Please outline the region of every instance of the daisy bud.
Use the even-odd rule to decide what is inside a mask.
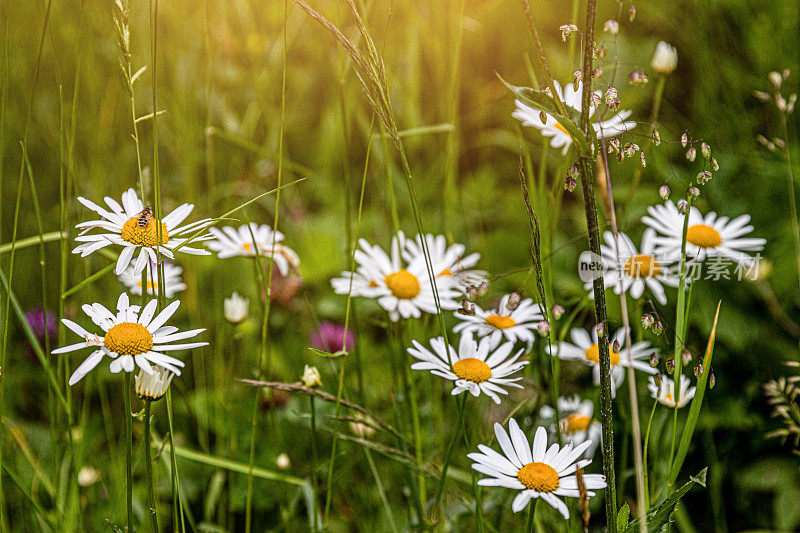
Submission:
[[[692,145],[687,151],[685,155],[686,159],[692,162],[694,162],[696,158],[696,150]]]
[[[674,359],[671,359],[666,361],[665,366],[666,369],[669,374],[673,374],[675,369],[675,363]]]
[[[655,319],[654,318],[651,314],[647,313],[641,316],[641,323],[643,328],[645,329],[649,329],[655,323]]]
[[[684,215],[688,214],[689,212],[689,206],[688,202],[684,199],[680,199],[677,203],[677,208],[679,212],[680,213]]]
[[[652,137],[655,145],[658,146],[661,144],[661,139],[660,135],[658,131],[654,129],[653,132]]]
[[[651,330],[656,336],[660,336],[663,332],[663,325],[659,322],[661,321],[655,321],[651,328]]]
[[[613,351],[618,353],[620,349],[620,345],[619,341],[615,339],[612,345],[612,349]]]
[[[275,463],[278,469],[283,470],[290,468],[291,464],[289,457],[286,453],[282,453],[276,458]]]
[[[225,319],[232,324],[237,324],[242,322],[248,317],[248,300],[242,297],[235,291],[230,298],[225,299],[223,303]]]
[[[700,192],[698,188],[693,186],[687,189],[687,196],[693,199],[694,199],[700,196]]]
[[[570,192],[574,191],[577,185],[577,183],[576,179],[572,176],[568,174],[565,179],[564,185],[564,189]]]
[[[537,323],[537,331],[540,335],[544,337],[550,334],[551,328],[550,324],[545,320],[543,320]]]
[[[513,311],[517,309],[521,301],[521,297],[519,293],[514,292],[509,295],[506,303],[506,307],[509,311]]]
[[[479,285],[477,289],[479,297],[480,296],[484,296],[488,293],[489,286],[488,282],[484,279]]]
[[[599,338],[601,338],[605,336],[605,325],[604,323],[600,323],[595,326],[595,329]]]
[[[771,97],[768,93],[761,91],[757,91],[757,90],[753,92],[753,93],[756,98],[763,102],[765,102],[769,101]]]
[[[613,19],[608,19],[604,24],[604,31],[609,33],[613,35],[617,34],[619,30],[619,23]]]
[[[703,156],[705,159],[709,159],[709,158],[711,154],[711,149],[710,147],[707,143],[703,142],[701,144],[701,152]]]
[[[660,197],[664,200],[668,200],[671,191],[670,190],[669,185],[665,184],[659,188],[659,193]]]
[[[658,43],[658,44],[651,61],[651,66],[655,72],[663,75],[667,75],[673,72],[677,65],[677,52],[674,47],[663,41]]]
[[[560,319],[563,315],[565,311],[563,307],[557,304],[551,308],[551,314],[555,320],[556,320]]]
[[[470,285],[466,287],[465,294],[466,298],[465,302],[473,302],[477,300],[478,296],[478,289],[474,285]],[[463,307],[463,302],[462,305]]]
[[[650,366],[654,368],[658,366],[659,362],[659,358],[657,353],[653,352],[650,356],[649,361]]]
[[[710,161],[710,166],[713,172],[714,171],[718,171],[720,167],[716,159],[712,157]]]
[[[640,71],[633,71],[628,75],[628,80],[631,85],[644,85],[648,83],[648,78],[646,74]]]
[[[136,393],[139,398],[145,401],[156,401],[160,399],[165,395],[174,376],[174,374],[169,370],[157,365],[152,365],[153,374],[148,374],[141,369],[135,378],[135,383]]]
[[[710,389],[713,389],[715,386],[716,381],[714,372],[712,370],[709,375],[709,381],[708,381]]]
[[[634,5],[631,5],[629,8],[629,21],[631,21],[631,22],[635,19],[636,15],[636,9]]]
[[[688,132],[684,132],[681,136],[681,145],[685,148],[688,144],[689,141]]]
[[[688,366],[688,365],[692,360],[692,356],[690,352],[686,349],[681,350],[681,357],[683,365]]]
[[[301,378],[301,382],[307,387],[313,387],[321,385],[321,376],[317,368],[314,366],[305,365],[303,374]]]
[[[703,372],[703,367],[702,363],[698,363],[693,369],[695,377],[699,379]]]
[[[544,111],[540,111],[539,116],[543,124],[546,124],[547,122],[547,115]]]
[[[783,80],[783,78],[781,74],[777,72],[774,71],[769,73],[769,79],[775,88],[778,89],[780,88]]]

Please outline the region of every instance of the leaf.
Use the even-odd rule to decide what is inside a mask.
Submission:
[[[617,526],[617,531],[620,533],[624,531],[629,519],[630,515],[630,509],[627,502],[619,509],[616,520]]]
[[[647,512],[647,530],[651,533],[660,533],[669,520],[676,506],[687,492],[696,485],[706,487],[707,466],[695,476],[691,476],[689,481],[662,501],[654,504]],[[639,520],[637,518],[627,524],[623,533],[637,533],[639,529]]]
[[[332,353],[314,348],[312,347],[308,347],[308,351],[309,350],[318,355],[327,358],[338,358],[344,356],[349,353],[343,350],[335,352],[337,353]]]
[[[136,73],[131,76],[130,83],[131,85],[146,71],[147,67],[146,65],[140,68]]]

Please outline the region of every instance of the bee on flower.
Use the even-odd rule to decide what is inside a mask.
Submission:
[[[486,336],[477,342],[471,333],[463,333],[457,350],[445,343],[444,337],[433,338],[430,342],[432,352],[415,340],[407,352],[419,361],[410,366],[415,370],[429,370],[433,374],[455,382],[453,396],[468,390],[475,398],[482,393],[488,395],[495,403],[500,404],[500,396],[509,394],[504,387],[512,387],[523,388],[516,383],[523,377],[511,377],[527,365],[529,361],[518,361],[524,351],[522,349],[511,355],[514,345],[510,341],[500,345]]]
[[[576,445],[571,442],[562,447],[555,443],[548,447],[547,430],[543,427],[537,427],[532,445],[515,420],[510,418],[508,432],[497,422],[494,426],[496,439],[502,453],[482,444],[478,446],[479,452],[471,453],[466,456],[474,461],[471,468],[487,476],[479,480],[477,485],[509,488],[519,492],[512,502],[512,512],[521,512],[533,499],[540,498],[559,512],[565,519],[569,519],[569,510],[562,498],[579,498],[581,494],[575,473],[578,468],[582,469],[591,464],[591,459],[580,459],[593,444],[590,439]],[[595,491],[606,488],[606,481],[604,475],[583,473],[581,477],[586,496],[593,498]]]
[[[594,403],[590,400],[582,400],[576,395],[571,397],[558,397],[558,412],[559,416],[558,425],[564,442],[570,442],[574,445],[578,445],[588,440],[592,442],[591,446],[587,447],[583,457],[587,459],[592,458],[601,439],[602,431],[601,423],[593,417]],[[556,412],[551,406],[545,405],[540,410],[539,414],[542,419],[552,421],[550,434],[555,436],[555,419]]]
[[[179,226],[189,215],[194,208],[194,204],[182,204],[160,220],[149,214],[133,187],[128,189],[122,196],[122,204],[109,197],[103,198],[110,211],[82,197],[78,197],[78,201],[86,207],[99,214],[101,219],[79,223],[75,227],[82,230],[75,240],[81,243],[71,252],[85,257],[107,246],[114,245],[123,246],[116,264],[115,274],[120,275],[132,264],[134,254],[139,251],[131,273],[135,276],[139,276],[149,262],[157,263],[159,253],[174,261],[174,250],[195,255],[209,255],[207,250],[182,245],[188,240],[188,234],[201,230],[212,223],[210,218]],[[201,241],[211,238],[207,235],[200,235],[193,241]],[[87,234],[94,228],[102,229],[103,233]]]
[[[299,257],[292,249],[283,244],[284,234],[279,231],[274,231],[268,224],[259,225],[252,222],[248,225],[242,225],[238,229],[228,226],[220,228],[213,228],[209,229],[212,239],[207,244],[208,248],[217,253],[220,259],[240,256],[249,257],[259,256],[271,258],[282,275],[287,275],[291,269],[297,269],[299,265]]]
[[[444,235],[438,235],[426,234],[425,239],[434,272],[439,277],[451,277],[462,291],[469,285],[479,286],[488,277],[485,271],[471,269],[477,264],[481,254],[475,253],[464,255],[466,248],[463,244],[457,243],[448,246]],[[418,234],[414,240],[406,239],[406,248],[402,256],[408,261],[423,254],[422,239]]]
[[[117,314],[113,313],[100,303],[82,305],[83,312],[104,332],[103,336],[88,331],[78,324],[68,319],[62,319],[62,323],[73,332],[84,339],[80,342],[53,350],[52,354],[61,354],[88,348],[95,348],[93,352],[81,363],[69,379],[69,386],[74,385],[99,364],[105,355],[111,359],[109,368],[112,373],[133,372],[137,366],[148,375],[155,373],[152,365],[157,365],[179,376],[184,362],[161,352],[191,349],[208,345],[207,341],[183,344],[172,344],[173,342],[194,337],[206,329],[197,329],[180,332],[176,327],[165,325],[179,307],[180,301],[173,301],[156,315],[157,300],[153,299],[145,305],[143,309],[136,305],[131,305],[127,293],[122,293],[117,302]]]
[[[176,265],[170,262],[165,261],[163,264],[163,274],[164,282],[163,293],[168,298],[172,298],[177,292],[185,290],[187,286],[182,280],[181,276],[183,271],[182,267]],[[129,266],[123,273],[118,276],[119,280],[128,288],[131,294],[136,295],[142,295],[142,275],[134,275],[135,270],[133,266]],[[158,269],[155,263],[150,262],[147,267],[147,286],[146,290],[148,295],[155,296],[160,292],[158,276]]]
[[[511,342],[524,341],[529,345],[533,343],[538,326],[544,319],[538,304],[529,298],[519,301],[512,297],[517,293],[512,293],[502,297],[496,309],[484,310],[475,304],[474,314],[469,315],[457,312],[455,316],[462,321],[454,327],[454,333],[473,333],[481,337],[490,336],[493,342],[498,343],[502,337]]]
[[[566,154],[573,141],[567,129],[548,113],[544,113],[544,121],[541,112],[525,104],[519,100],[515,100],[516,109],[511,116],[521,121],[523,125],[538,129],[543,136],[551,138],[550,146],[554,148],[562,148],[562,156]],[[636,122],[626,120],[633,112],[629,110],[617,110],[608,120],[598,121],[596,114],[596,104],[591,104],[589,116],[594,118],[591,123],[598,137],[611,138],[631,130],[636,127]],[[569,83],[562,89],[561,85],[554,80],[554,85],[558,96],[566,106],[580,113],[582,106],[582,82],[578,81],[576,85]],[[594,91],[597,98],[602,98],[602,91]]]
[[[648,388],[653,398],[663,405],[672,408],[681,408],[687,405],[693,398],[696,391],[696,387],[690,385],[690,379],[681,373],[680,380],[680,385],[678,401],[676,405],[675,396],[675,382],[670,378],[665,375],[661,375],[660,386],[656,383],[655,375],[650,377],[648,383]]]
[[[437,311],[435,295],[438,295],[439,304],[443,310],[454,310],[459,306],[455,299],[459,295],[452,276],[440,276],[435,279],[436,294],[428,272],[425,257],[421,252],[414,254],[407,250],[405,234],[401,231],[393,237],[389,256],[380,246],[370,244],[364,238],[359,241],[360,249],[356,250],[354,258],[358,266],[355,272],[343,271],[341,277],[332,279],[331,284],[336,293],[377,299],[379,305],[387,311],[392,321],[397,321],[401,318],[419,317],[423,311],[434,315]]]

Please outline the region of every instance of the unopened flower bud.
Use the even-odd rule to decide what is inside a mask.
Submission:
[[[641,316],[641,323],[643,328],[645,329],[649,329],[655,322],[655,320],[652,314],[646,313]]]
[[[601,338],[605,336],[605,325],[604,323],[600,323],[595,326],[595,328],[596,332],[599,338]]]
[[[647,75],[643,72],[636,70],[629,73],[628,80],[631,85],[644,85],[648,83],[648,79]]]
[[[489,286],[488,282],[485,280],[478,285],[477,292],[480,297],[484,296],[488,293]]]
[[[663,41],[658,43],[658,44],[651,61],[651,66],[655,72],[665,75],[669,74],[674,71],[677,65],[677,51],[674,47]]]
[[[519,306],[521,301],[521,297],[519,293],[513,291],[508,297],[505,307],[510,311],[516,310]]]
[[[636,15],[636,9],[635,5],[631,5],[629,8],[629,21],[631,21],[631,22],[635,19]]]
[[[563,315],[565,311],[563,307],[561,305],[555,304],[551,309],[551,313],[552,317],[556,320],[560,319]]]
[[[711,370],[709,376],[709,385],[710,389],[713,389],[715,387],[716,381],[714,372]]]
[[[710,168],[715,172],[719,170],[719,165],[716,159],[712,157],[710,161]]]
[[[695,377],[699,379],[703,373],[703,367],[702,363],[698,363],[693,369]]]
[[[468,285],[465,291],[466,301],[473,302],[477,300],[478,296],[478,288],[473,285]]]
[[[755,97],[763,102],[765,102],[769,101],[771,97],[768,93],[761,91],[756,90],[753,93]]]
[[[321,385],[321,376],[317,368],[314,366],[305,365],[303,374],[301,378],[301,382],[307,387],[313,387]]]
[[[659,193],[660,197],[664,200],[668,199],[670,195],[670,189],[668,185],[664,184],[659,189]]]
[[[675,363],[674,359],[671,359],[666,361],[665,366],[666,369],[669,374],[673,374],[675,369]]]
[[[613,19],[608,19],[604,24],[604,31],[609,33],[613,35],[617,34],[619,30],[619,23]]]
[[[650,355],[649,362],[650,366],[654,368],[658,366],[660,360],[658,355],[655,351]]]
[[[620,345],[619,341],[615,339],[612,345],[612,351],[618,353],[620,349]]]
[[[696,157],[696,150],[692,145],[686,152],[685,156],[687,160],[691,161],[691,162],[695,161]]]
[[[700,196],[700,190],[696,187],[692,186],[687,189],[687,197],[694,199]]]
[[[688,366],[688,365],[692,360],[692,356],[690,352],[686,349],[681,350],[681,357],[683,365]]]
[[[781,74],[777,72],[774,71],[769,73],[769,79],[775,88],[778,89],[780,88],[783,80],[783,78]]]
[[[689,213],[689,206],[688,202],[684,199],[680,199],[677,203],[677,209],[681,214],[685,215]]]
[[[573,176],[568,174],[565,178],[564,185],[564,189],[570,192],[574,191],[577,185],[577,181]]]
[[[283,470],[290,468],[291,464],[289,457],[286,453],[282,453],[276,458],[275,462],[278,469]]]
[[[542,337],[549,335],[551,328],[550,324],[545,320],[543,320],[537,323],[537,331]]]
[[[660,373],[658,373],[653,376],[654,378],[654,382],[659,389],[659,393],[662,381],[662,377]]]
[[[658,146],[661,144],[661,139],[660,134],[658,130],[654,129],[652,134],[653,140],[655,145]]]

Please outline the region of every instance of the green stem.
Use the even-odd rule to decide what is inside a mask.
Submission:
[[[450,441],[443,465],[439,481],[439,485],[433,509],[438,509],[441,502],[446,481],[448,468],[451,462],[456,443],[459,439],[463,420],[466,398],[466,394],[462,394],[458,400],[458,417],[456,425],[454,429],[454,435]]]
[[[126,497],[127,525],[129,533],[133,531],[132,490],[132,422],[130,397],[131,379],[130,372],[124,371],[125,385],[123,392],[124,404],[124,410],[126,442]]]
[[[655,399],[653,405],[649,418],[643,446],[643,466],[644,488],[644,500],[646,509],[650,509],[649,483],[648,474],[648,448],[651,426],[653,418],[658,403]]]
[[[328,462],[326,486],[326,499],[323,517],[322,529],[327,529],[332,495],[332,486],[335,460],[338,437],[338,426],[340,418],[344,379],[346,358],[340,357],[338,360],[340,365],[338,377],[337,394],[335,417],[336,423],[336,429],[331,447],[331,451]]]
[[[145,400],[145,432],[144,439],[145,447],[145,464],[147,480],[148,502],[149,511],[152,520],[153,530],[155,533],[159,533],[156,503],[155,499],[154,482],[153,467],[151,455],[151,400]]]
[[[317,439],[315,407],[315,400],[313,396],[309,396],[310,406],[310,419],[312,458],[312,484],[313,500],[314,502],[312,512],[313,512],[312,523],[313,524],[312,531],[317,531],[318,527],[317,519],[318,515],[317,509],[318,495],[318,479],[317,470],[318,460]]]

